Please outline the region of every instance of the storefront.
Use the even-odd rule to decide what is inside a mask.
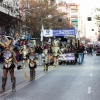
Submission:
[[[18,25],[19,19],[13,17],[8,15],[9,14],[6,14],[2,12],[0,12],[0,34],[3,34],[13,36],[16,30],[17,32],[18,28]]]

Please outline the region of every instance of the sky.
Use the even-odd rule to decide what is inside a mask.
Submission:
[[[66,3],[72,2],[80,4],[81,10],[82,15],[85,16],[89,16],[92,12],[92,10],[90,9],[92,9],[96,6],[97,6],[99,0],[56,0],[57,3],[62,1],[66,1]]]
[[[98,30],[96,25],[95,25],[93,21],[87,21],[87,17],[93,17],[95,13],[94,10],[95,7],[100,6],[98,2],[100,2],[100,0],[56,0],[57,2],[57,3],[62,1],[66,1],[66,3],[73,2],[71,3],[76,3],[80,4],[80,11],[83,19],[86,25],[86,37],[90,37],[95,35],[93,34]],[[94,32],[90,30],[94,29],[95,31]]]

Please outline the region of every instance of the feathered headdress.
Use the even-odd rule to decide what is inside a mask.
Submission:
[[[5,47],[9,47],[11,45],[12,41],[12,39],[9,40],[8,38],[8,41],[5,43],[0,42],[0,45],[4,47],[5,49]]]
[[[55,39],[53,42],[53,46],[54,45],[58,46],[58,40]]]

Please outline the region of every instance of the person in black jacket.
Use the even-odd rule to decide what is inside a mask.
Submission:
[[[36,48],[35,49],[35,50],[38,55],[38,65],[41,65],[42,63],[42,57],[43,49],[40,45],[39,43]]]
[[[81,43],[78,49],[78,63],[81,64],[82,64],[84,56],[83,54],[84,52],[84,47],[82,43]]]

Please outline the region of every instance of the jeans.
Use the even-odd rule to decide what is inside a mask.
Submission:
[[[42,62],[42,54],[38,54],[38,64],[41,64]]]
[[[83,60],[83,53],[79,53],[78,56],[78,63],[82,64]]]

